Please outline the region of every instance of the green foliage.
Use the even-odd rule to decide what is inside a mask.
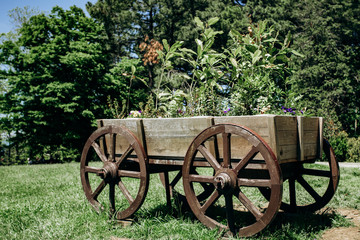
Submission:
[[[360,137],[356,138],[349,138],[348,141],[348,157],[347,161],[354,162],[360,162]]]
[[[341,162],[349,160],[348,159],[348,134],[344,131],[343,131],[330,138],[329,140],[330,144],[334,150],[337,160],[337,161]]]
[[[230,102],[233,106],[234,114],[254,114],[261,113],[264,109],[276,111],[276,108],[285,104],[291,96],[288,92],[288,87],[287,78],[291,73],[289,66],[290,59],[291,54],[300,55],[289,47],[290,43],[290,34],[285,38],[284,42],[280,42],[278,38],[278,33],[275,33],[272,27],[268,28],[266,22],[259,22],[259,25],[250,25],[248,29],[249,33],[244,35],[232,30],[230,34],[232,42],[227,53],[230,61],[228,65],[234,89]]]
[[[0,60],[5,67],[1,72],[1,78],[8,83],[8,90],[2,93],[0,100],[2,116],[2,126],[8,128],[9,133],[13,133],[8,141],[20,146],[22,144],[30,148],[29,157],[44,153],[46,147],[50,147],[50,152],[55,152],[59,145],[71,151],[77,149],[77,156],[86,137],[91,130],[95,118],[104,116],[104,107],[98,103],[105,102],[107,95],[111,94],[109,81],[104,76],[109,64],[106,50],[104,46],[101,26],[85,15],[81,9],[74,7],[66,11],[56,6],[50,15],[41,14],[33,16],[23,24],[19,31],[19,37],[14,40],[3,41],[0,47]]]
[[[340,124],[340,131],[345,130],[351,136],[359,135],[359,130],[355,128],[360,106],[359,97],[359,76],[360,72],[359,55],[360,40],[359,36],[360,28],[360,22],[358,16],[360,12],[360,5],[358,1],[346,0],[325,0],[302,2],[291,0],[284,1],[277,0],[273,1],[248,1],[244,7],[244,11],[248,12],[252,21],[267,20],[281,33],[280,37],[289,31],[294,35],[292,48],[302,53],[305,57],[294,59],[292,66],[294,71],[291,77],[292,90],[303,96],[302,103],[317,116],[322,116],[333,121],[337,121],[336,125]]]
[[[222,35],[223,31],[216,31],[210,27],[218,22],[220,18],[211,18],[206,24],[198,18],[194,19],[200,31],[201,39],[195,39],[196,51],[186,48],[181,48],[183,42],[177,42],[171,46],[164,40],[164,50],[159,52],[159,59],[161,64],[159,78],[157,86],[155,107],[158,108],[158,99],[162,98],[161,103],[161,109],[164,113],[163,116],[226,115],[237,115],[263,113],[271,110],[276,111],[277,106],[280,110],[282,104],[290,102],[296,102],[297,98],[287,92],[287,78],[291,73],[288,66],[292,55],[301,55],[289,48],[290,35],[281,43],[272,28],[268,28],[265,22],[261,22],[257,25],[251,25],[247,34],[243,35],[233,29],[229,34],[233,44],[219,52],[213,49],[217,36]],[[187,63],[189,69],[185,71],[174,70],[176,57]],[[175,76],[182,77],[182,84],[176,88],[170,85],[171,79]]]

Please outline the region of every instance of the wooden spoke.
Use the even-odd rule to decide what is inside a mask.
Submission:
[[[295,209],[296,205],[296,192],[295,179],[291,178],[290,180],[289,178],[289,191],[290,203],[290,207],[294,209]]]
[[[85,166],[85,172],[88,173],[93,173],[98,174],[102,173],[102,169],[100,168],[93,167],[89,166]]]
[[[125,170],[118,170],[118,175],[119,177],[123,177],[138,178],[138,179],[141,178],[141,174],[140,172]]]
[[[209,183],[211,184],[208,183],[210,182],[199,182],[202,187],[203,187],[204,191],[201,195],[200,193],[200,196],[208,196],[207,194],[208,192],[212,192],[214,189],[213,180],[210,180],[210,178],[208,179],[211,181],[213,181]],[[199,175],[197,171],[195,170],[193,170],[193,173],[197,174],[198,175]]]
[[[130,204],[134,202],[134,200],[130,193],[127,189],[123,182],[121,181],[119,181],[118,184],[118,186],[125,197],[129,203]]]
[[[256,206],[252,203],[250,199],[248,199],[244,193],[242,191],[238,190],[235,193],[235,195],[240,201],[253,215],[256,219],[256,220],[260,219],[263,215]]]
[[[242,178],[238,178],[238,186],[258,187],[271,187],[271,180],[269,179],[254,179]]]
[[[202,205],[200,209],[201,211],[206,212],[206,210],[218,200],[221,195],[220,195],[218,191],[214,191],[210,197],[209,197],[205,203],[205,204]]]
[[[170,185],[171,187],[175,187],[175,186],[181,178],[182,174],[182,173],[180,170],[175,177],[171,182]]]
[[[226,193],[225,198],[226,214],[228,225],[229,228],[232,233],[234,233],[236,232],[235,227],[235,221],[233,205],[233,198],[232,200],[233,195],[231,194],[227,194]]]
[[[204,145],[200,145],[198,148],[198,149],[200,152],[210,164],[215,170],[217,170],[221,168],[220,164],[218,163],[216,159],[209,151]]]
[[[109,148],[109,161],[110,161],[114,162],[115,160],[116,143],[116,134],[110,134],[110,139],[109,143],[110,141]]]
[[[320,201],[321,200],[321,196],[308,184],[303,177],[299,177],[297,180],[306,191],[317,201]]]
[[[102,162],[106,162],[107,160],[107,159],[103,151],[98,144],[94,141],[95,142],[91,142],[93,143],[91,144],[99,158],[100,158]]]
[[[103,190],[105,188],[106,184],[104,180],[100,183],[100,184],[92,194],[92,197],[96,200],[97,198]]]
[[[242,169],[246,167],[246,166],[249,162],[251,160],[260,152],[258,151],[256,146],[252,146],[251,150],[250,150],[244,158],[238,163],[234,169],[237,173],[238,172]]]
[[[129,146],[125,152],[121,155],[120,159],[116,162],[118,168],[120,165],[123,161],[123,160],[127,159],[134,150],[132,146],[130,144]]]
[[[193,174],[189,175],[189,181],[191,182],[208,183],[214,183],[214,177],[212,176],[205,176]]]
[[[112,183],[108,185],[110,186],[109,190],[109,195],[110,211],[110,215],[113,216],[113,213],[114,215],[116,209],[115,206],[115,185]]]
[[[222,133],[223,147],[223,167],[227,168],[231,168],[231,141],[230,143],[231,134],[227,133]]]
[[[322,170],[314,169],[308,169],[304,168],[302,172],[302,174],[306,175],[315,176],[326,177],[330,178],[331,176],[331,171]]]

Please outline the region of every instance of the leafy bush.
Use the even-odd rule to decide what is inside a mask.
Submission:
[[[348,141],[348,160],[346,161],[353,162],[360,162],[360,137],[356,138],[349,138]]]
[[[348,134],[344,131],[342,131],[332,136],[329,140],[329,141],[331,145],[334,150],[336,157],[339,162],[342,162],[347,161],[348,157]]]
[[[196,51],[182,47],[183,42],[177,42],[170,46],[167,40],[163,40],[164,49],[158,52],[160,67],[153,92],[155,97],[153,112],[163,117],[211,115],[215,116],[228,115],[237,115],[266,113],[279,113],[284,114],[280,107],[286,104],[291,105],[298,100],[298,96],[294,96],[288,88],[287,79],[291,72],[289,65],[292,55],[301,55],[289,47],[290,43],[290,34],[283,43],[278,40],[278,34],[264,22],[249,26],[247,34],[241,34],[233,29],[229,33],[232,44],[221,52],[217,52],[213,47],[216,40],[223,32],[214,30],[210,27],[217,22],[220,18],[212,18],[206,23],[202,22],[198,17],[193,20],[201,31],[200,38],[195,40]],[[190,71],[184,71],[180,68],[176,70],[176,62],[180,59],[190,67]]]

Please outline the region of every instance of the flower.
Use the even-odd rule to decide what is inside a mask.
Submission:
[[[129,117],[130,116],[131,116],[135,118],[137,117],[141,117],[141,111],[130,111]]]

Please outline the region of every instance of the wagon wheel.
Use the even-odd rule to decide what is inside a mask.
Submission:
[[[229,124],[220,124],[207,128],[195,138],[190,146],[186,155],[183,167],[183,179],[184,191],[188,202],[193,212],[200,221],[205,225],[211,228],[218,228],[226,232],[231,235],[246,236],[252,235],[260,231],[268,225],[275,216],[280,206],[282,193],[282,181],[281,172],[275,156],[270,148],[261,137],[249,129],[241,126]],[[196,195],[196,183],[206,183],[214,185],[214,189],[211,195],[204,201],[199,201]],[[264,199],[267,206],[264,207],[264,202],[259,202],[255,200],[253,195],[249,194],[249,190],[257,190],[261,186],[270,188],[270,201],[268,202]],[[211,169],[215,170],[215,175],[207,174],[204,172],[196,171],[201,174],[193,173],[199,165],[195,158],[201,156],[205,158],[205,162]],[[215,137],[223,140],[218,143],[219,152],[222,153],[222,159],[211,152],[206,146],[206,142]],[[248,167],[253,159],[262,159],[262,167],[257,171],[249,173]],[[244,154],[240,159],[236,161],[232,157],[232,153],[239,150],[240,148]]]
[[[327,163],[327,170],[311,168],[311,164],[305,164],[309,166],[304,166],[304,164],[300,164],[296,169],[298,174],[288,179],[289,193],[289,202],[282,202],[280,209],[289,212],[296,212],[305,211],[314,212],[322,208],[331,200],[335,193],[339,182],[340,175],[338,162],[337,161],[333,149],[327,140],[323,138],[323,151],[326,157]],[[298,200],[307,196],[299,195],[304,191],[300,191],[301,188],[306,192],[309,197],[301,202]],[[268,198],[269,194],[267,189],[260,189],[266,198]],[[319,180],[325,182],[318,184],[321,186],[316,186]],[[322,187],[325,186],[325,189]]]
[[[82,153],[80,171],[82,185],[87,199],[93,207],[98,213],[107,206],[111,217],[118,219],[125,219],[129,217],[139,209],[143,202],[147,193],[149,181],[147,169],[147,160],[145,152],[138,139],[127,128],[112,126],[105,126],[93,132],[86,142]],[[108,185],[108,191],[105,189]]]

